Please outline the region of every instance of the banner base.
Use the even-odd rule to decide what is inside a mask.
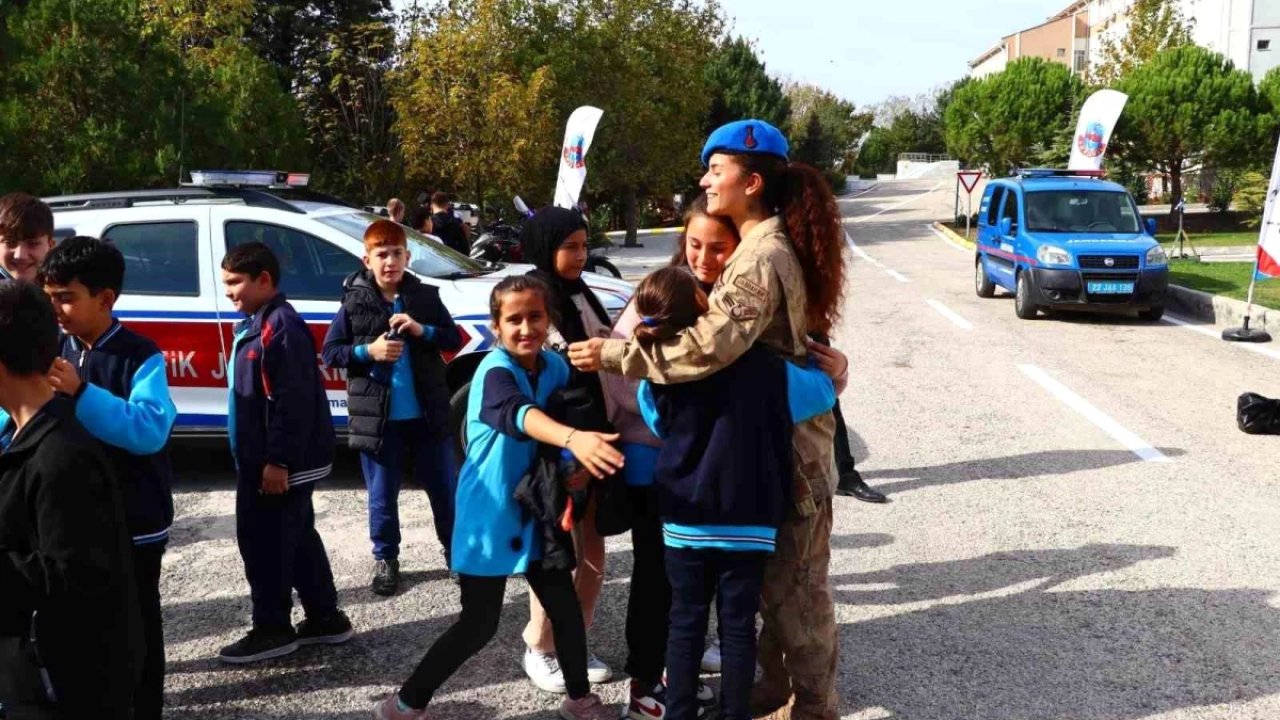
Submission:
[[[1270,334],[1263,330],[1254,329],[1249,327],[1250,318],[1246,315],[1244,318],[1242,327],[1225,329],[1222,333],[1222,340],[1232,342],[1245,342],[1258,343],[1271,342],[1272,338]]]

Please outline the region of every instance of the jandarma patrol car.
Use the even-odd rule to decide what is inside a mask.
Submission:
[[[227,250],[245,242],[262,241],[276,253],[281,263],[280,288],[311,327],[318,349],[339,305],[344,277],[362,267],[363,232],[378,216],[306,190],[307,175],[270,172],[192,172],[193,185],[170,190],[147,190],[44,198],[54,211],[56,238],[87,234],[113,242],[127,259],[124,289],[114,311],[123,324],[157,342],[168,363],[168,377],[178,412],[175,434],[214,435],[226,433],[227,398],[226,361],[235,324],[243,319],[224,296],[219,267]],[[529,265],[484,265],[446,247],[439,239],[407,229],[410,255],[409,270],[437,288],[463,334],[464,346],[456,355],[448,356],[447,379],[456,404],[465,403],[465,387],[483,356],[496,341],[489,327],[488,298],[493,287],[505,276],[530,271]],[[633,292],[629,284],[604,276],[586,273],[583,277],[615,319]],[[318,356],[336,425],[346,427],[345,370],[324,367]]]
[[[1143,222],[1129,193],[1120,185],[1102,180],[1097,173],[1050,170],[1027,170],[1016,176],[994,180],[986,188],[980,204],[975,262],[975,291],[981,297],[993,297],[997,285],[1015,293],[1015,312],[1019,318],[1034,319],[1041,310],[1136,310],[1140,318],[1153,321],[1161,319],[1168,282],[1168,266],[1165,252],[1154,238],[1155,220]]]

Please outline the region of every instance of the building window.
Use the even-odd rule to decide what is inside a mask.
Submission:
[[[1066,55],[1066,48],[1058,48],[1056,51],[1056,56],[1063,59]]]
[[[1270,49],[1271,41],[1268,39],[1261,39],[1257,41],[1256,47],[1258,51],[1269,51]]]
[[[1088,60],[1087,55],[1087,51],[1083,50],[1076,50],[1074,53],[1074,71],[1078,73],[1084,73],[1087,69]]]

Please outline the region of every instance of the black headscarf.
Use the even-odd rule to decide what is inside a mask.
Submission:
[[[567,238],[578,230],[587,230],[587,225],[581,214],[574,210],[556,207],[548,207],[540,210],[523,225],[520,240],[525,259],[537,268],[528,274],[538,277],[551,286],[555,296],[554,300],[559,320],[556,327],[567,342],[577,342],[588,339],[584,324],[571,297],[575,294],[582,294],[596,314],[600,322],[607,327],[611,324],[607,313],[598,299],[582,279],[566,280],[555,272],[555,254]]]

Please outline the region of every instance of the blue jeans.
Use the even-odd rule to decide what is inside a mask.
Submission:
[[[448,558],[453,529],[457,468],[449,437],[433,438],[425,419],[399,421],[387,421],[384,425],[382,446],[377,454],[361,452],[361,463],[368,493],[369,526],[374,558],[378,560],[398,559],[401,534],[398,510],[398,496],[402,474],[411,467],[414,480],[425,489],[433,512],[436,535]]]
[[[695,720],[698,708],[697,693],[698,679],[713,594],[716,601],[722,661],[720,720],[748,720],[752,717],[749,706],[756,662],[756,640],[755,619],[760,599],[767,553],[667,547],[666,568],[672,591],[672,599],[666,657],[668,676],[666,720]]]

